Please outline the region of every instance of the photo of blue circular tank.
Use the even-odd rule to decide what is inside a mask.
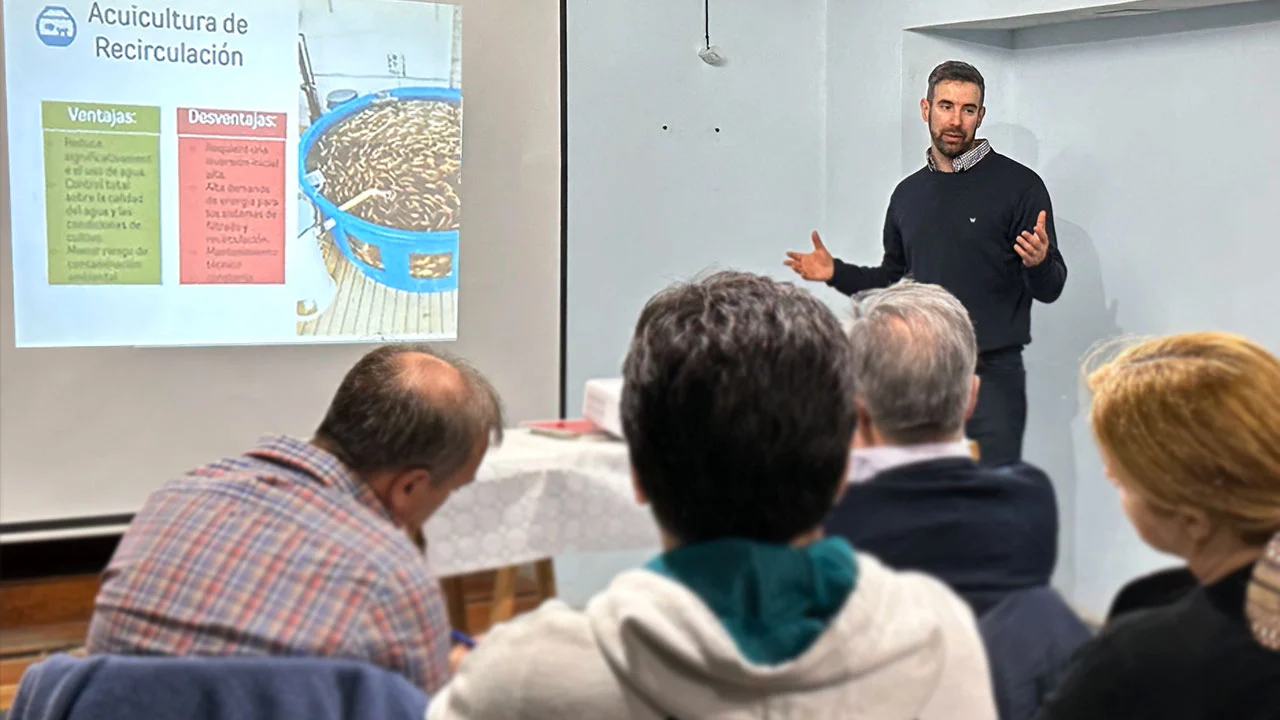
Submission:
[[[299,78],[296,160],[298,233],[290,255],[291,287],[295,287],[297,335],[350,341],[451,340],[457,337],[462,218],[462,129],[463,117],[461,8],[455,4],[413,0],[299,0],[297,55]]]
[[[460,214],[456,188],[447,180],[460,176],[460,166],[442,174],[451,177],[425,183],[399,182],[398,172],[407,171],[419,178],[432,179],[420,173],[437,172],[435,155],[426,143],[434,141],[448,152],[454,151],[460,132],[447,132],[447,137],[418,136],[418,148],[426,151],[416,156],[399,147],[388,147],[383,151],[348,141],[351,152],[324,162],[319,151],[326,137],[355,123],[384,122],[383,139],[402,139],[419,130],[418,123],[406,122],[420,106],[425,114],[433,104],[461,108],[461,93],[457,89],[408,87],[358,97],[328,111],[302,135],[299,157],[300,185],[303,193],[317,205],[342,254],[368,277],[404,292],[439,292],[457,289],[456,255],[458,251]],[[339,183],[331,174],[369,176],[369,186],[358,192],[334,194],[327,191]],[[397,205],[390,212],[364,211],[382,205]],[[399,167],[370,167],[389,159]],[[416,190],[424,194],[419,199],[403,194]],[[359,203],[345,210],[341,207],[354,199]],[[377,180],[384,180],[389,187],[380,187]],[[418,209],[417,216],[403,211]]]

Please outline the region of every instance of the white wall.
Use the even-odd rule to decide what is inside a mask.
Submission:
[[[1060,478],[1075,477],[1074,526],[1075,598],[1084,608],[1105,608],[1120,584],[1145,570],[1173,563],[1144,548],[1126,521],[1102,470],[1085,422],[1086,403],[1075,362],[1094,339],[1119,334],[1159,334],[1198,329],[1220,329],[1244,333],[1280,353],[1280,328],[1273,319],[1276,302],[1274,270],[1280,260],[1273,219],[1280,188],[1280,144],[1276,143],[1280,57],[1280,2],[1268,2],[1202,11],[1021,31],[1016,36],[1017,124],[1031,143],[1027,159],[1040,171],[1054,196],[1059,240],[1070,271],[1067,290],[1057,304],[1037,309],[1028,361],[1031,377],[1029,449]]]
[[[635,317],[648,297],[672,280],[689,277],[712,266],[785,274],[784,250],[808,243],[808,232],[821,223],[825,201],[824,148],[825,0],[740,0],[711,3],[711,38],[730,58],[726,67],[709,67],[696,56],[704,35],[701,3],[569,1],[569,207],[567,403],[571,414],[579,411],[586,378],[618,375]]]
[[[904,122],[902,94],[902,54],[904,38],[901,3],[833,0],[829,4],[827,31],[827,179],[828,201],[823,233],[829,247],[852,262],[874,262],[880,258],[882,223],[890,194],[903,174]]]

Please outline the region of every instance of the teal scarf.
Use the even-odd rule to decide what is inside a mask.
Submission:
[[[814,643],[843,605],[856,585],[857,565],[851,546],[841,538],[828,538],[801,548],[736,539],[725,539],[676,548],[651,561],[646,567],[685,586],[702,600],[719,619],[745,657],[755,664],[780,664],[800,656]]]

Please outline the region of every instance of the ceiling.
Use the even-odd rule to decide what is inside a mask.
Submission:
[[[1259,2],[1264,0],[1137,0],[1133,2],[1099,3],[1092,6],[1055,12],[931,25],[909,28],[915,30],[1016,30],[1052,24],[1119,17],[1127,17],[1164,12]]]

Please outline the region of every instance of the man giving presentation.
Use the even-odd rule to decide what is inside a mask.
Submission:
[[[879,267],[858,266],[833,258],[815,231],[811,253],[789,252],[786,264],[806,280],[821,281],[848,295],[890,285],[907,274],[917,281],[942,285],[965,305],[974,323],[978,341],[980,389],[977,406],[965,433],[979,444],[983,463],[1002,464],[1020,460],[1026,416],[1025,373],[1021,349],[1030,342],[1030,309],[1033,299],[1050,304],[1061,295],[1068,271],[1057,246],[1049,193],[1036,172],[993,150],[988,141],[975,138],[985,114],[985,81],[976,68],[963,62],[948,61],[930,73],[927,96],[919,104],[931,138],[924,167],[901,181],[891,196],[883,233],[884,255]]]

